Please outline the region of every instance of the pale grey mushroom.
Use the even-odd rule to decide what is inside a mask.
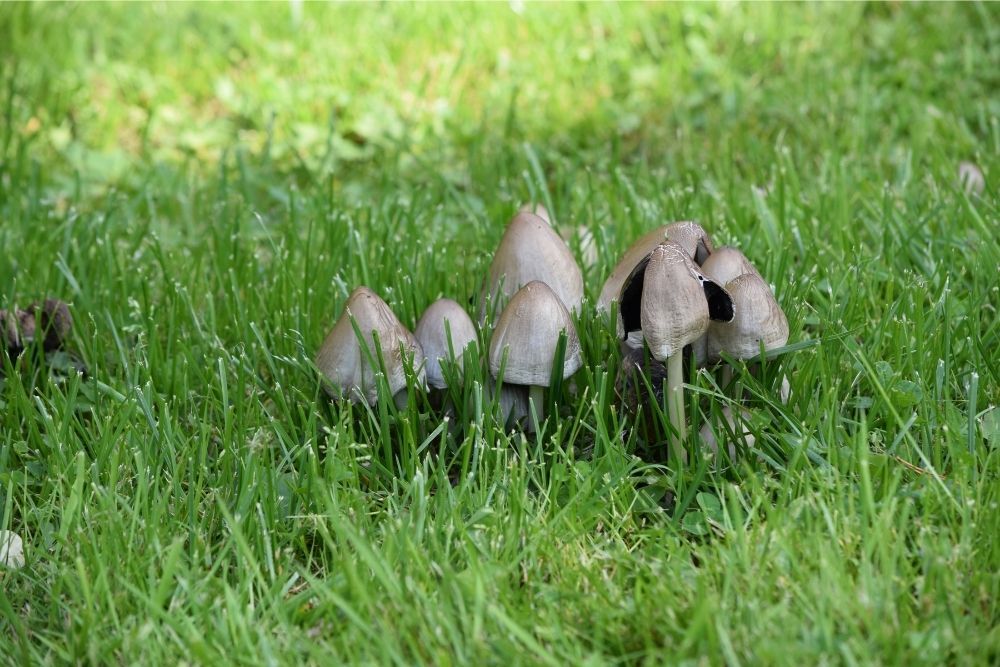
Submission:
[[[452,361],[461,367],[462,355],[467,346],[477,338],[474,324],[464,309],[454,300],[443,298],[432,303],[425,311],[418,322],[414,332],[424,354],[426,379],[429,386],[436,389],[446,389],[447,383],[441,367],[441,360]]]
[[[739,276],[749,273],[760,274],[745,255],[738,249],[727,246],[723,246],[716,249],[701,266],[702,272],[720,285],[725,285]]]
[[[645,343],[655,360],[667,363],[667,377],[668,415],[676,433],[673,444],[677,446],[686,438],[686,420],[683,403],[683,348],[696,342],[707,331],[710,320],[730,321],[733,317],[733,302],[726,290],[702,274],[686,250],[676,242],[668,241],[659,245],[633,271],[621,291],[621,327],[626,343],[634,347]]]
[[[738,359],[750,359],[758,356],[763,348],[764,352],[787,344],[789,333],[787,320],[770,289],[758,273],[748,273],[737,277],[725,285],[733,300],[735,315],[731,322],[713,322],[708,333],[707,355],[710,361],[720,360],[723,352]]]
[[[489,308],[500,309],[513,294],[523,286],[533,281],[539,281],[548,285],[568,310],[573,311],[579,310],[584,291],[582,273],[565,241],[541,218],[531,213],[520,212],[511,220],[494,256],[486,283],[480,297],[479,322],[485,322]]]
[[[19,569],[25,565],[25,559],[23,542],[21,537],[12,531],[0,530],[0,566],[12,569]]]
[[[597,307],[600,312],[609,312],[613,301],[617,301],[625,283],[636,266],[648,256],[658,245],[668,240],[675,242],[698,264],[703,263],[712,253],[712,242],[707,232],[699,224],[685,221],[661,226],[646,233],[633,243],[626,251],[605,282],[598,300]]]
[[[316,366],[330,382],[324,387],[333,398],[347,397],[351,402],[364,401],[373,406],[377,400],[378,353],[381,351],[389,391],[394,395],[406,387],[405,366],[408,359],[421,383],[424,379],[423,355],[420,345],[414,336],[403,326],[389,307],[377,294],[367,287],[361,286],[352,292],[340,317],[321,345],[315,360]],[[361,341],[356,334],[352,319],[361,335]],[[380,343],[378,347],[374,344],[376,335]]]
[[[964,161],[959,164],[959,181],[966,193],[973,195],[981,195],[985,188],[985,179],[983,173],[977,165],[968,161]]]
[[[548,387],[553,370],[559,337],[563,331],[566,335],[566,345],[562,371],[564,380],[581,368],[582,360],[579,338],[569,312],[552,289],[541,281],[531,281],[515,293],[499,317],[490,342],[489,357],[490,373],[500,382],[529,386],[529,399],[534,405],[539,421],[544,420],[544,389]]]

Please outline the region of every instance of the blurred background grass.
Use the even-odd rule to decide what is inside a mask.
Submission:
[[[1000,45],[997,7],[991,4],[524,4],[351,4],[250,3],[7,4],[0,6],[0,54],[6,87],[2,145],[8,158],[16,150],[43,165],[57,188],[140,188],[153,175],[205,172],[237,150],[306,181],[329,178],[337,185],[366,178],[394,161],[408,180],[421,181],[429,168],[458,185],[469,185],[467,148],[526,141],[552,152],[584,156],[597,168],[634,159],[693,169],[729,155],[735,169],[761,170],[748,156],[768,155],[775,146],[791,146],[808,164],[833,151],[846,160],[875,160],[947,150],[953,160],[1000,148],[995,119],[1000,111]]]

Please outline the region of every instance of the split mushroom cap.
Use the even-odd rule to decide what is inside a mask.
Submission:
[[[701,266],[702,272],[707,276],[720,285],[726,285],[739,276],[750,273],[759,274],[757,270],[741,251],[732,247],[724,246],[716,249]]]
[[[693,260],[700,264],[712,253],[712,245],[710,237],[699,224],[691,222],[678,222],[658,227],[644,234],[629,247],[604,284],[597,305],[599,311],[608,312],[612,301],[617,301],[624,285],[634,268],[660,244],[667,240],[673,241],[682,247]]]
[[[481,296],[480,321],[485,320],[488,296],[493,303],[493,307],[500,307],[521,287],[533,281],[540,281],[548,285],[568,310],[578,310],[582,301],[584,291],[582,273],[565,241],[540,217],[531,213],[520,212],[511,220],[497,250],[491,265],[488,281]]]
[[[453,353],[456,363],[461,364],[462,355],[467,345],[476,340],[476,331],[471,319],[463,308],[456,302],[450,299],[442,298],[432,303],[425,311],[417,324],[414,334],[422,349],[425,359],[425,369],[427,382],[432,388],[443,389],[448,386],[441,368],[441,359],[451,360]],[[451,345],[449,346],[449,331]]]
[[[731,322],[713,322],[708,335],[708,356],[710,360],[718,360],[722,352],[741,359],[750,359],[760,354],[762,344],[765,351],[781,347],[787,342],[789,331],[787,320],[769,287],[758,273],[740,275],[725,286],[734,301],[735,315]]]
[[[710,236],[702,226],[694,222],[688,221],[684,221],[666,225],[666,239],[674,242],[681,246],[692,260],[698,265],[702,265],[713,252],[713,247]]]
[[[533,280],[516,292],[500,316],[490,342],[489,357],[490,372],[496,378],[506,383],[548,387],[560,333],[565,330],[567,338],[563,368],[563,379],[567,378],[578,370],[582,364],[579,338],[569,312],[551,288],[543,282]],[[498,377],[503,361],[505,348],[508,352],[502,378]]]
[[[637,267],[622,291],[622,325],[626,337],[639,328],[655,359],[662,361],[680,353],[684,346],[694,343],[708,330],[709,320],[730,321],[733,317],[733,302],[726,290],[702,274],[685,250],[677,243],[668,241],[657,246],[646,260]]]
[[[333,386],[326,385],[326,391],[336,398],[346,395],[353,402],[365,401],[371,405],[377,401],[378,350],[374,343],[376,333],[385,365],[386,380],[391,393],[395,394],[406,386],[404,358],[412,356],[412,367],[416,370],[418,379],[423,380],[423,354],[417,339],[399,321],[386,303],[371,289],[362,285],[352,292],[340,317],[323,342],[316,357],[316,365]],[[352,318],[361,334],[361,340],[356,336]]]

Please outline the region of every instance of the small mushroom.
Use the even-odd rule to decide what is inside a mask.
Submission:
[[[377,366],[379,349],[385,365],[386,381],[393,395],[406,387],[405,359],[409,357],[420,381],[424,380],[423,353],[417,340],[399,321],[386,303],[368,287],[360,286],[352,292],[340,317],[321,345],[316,357],[316,365],[331,384],[325,385],[326,391],[336,399],[346,395],[351,402],[365,401],[372,406],[377,400]],[[356,334],[352,319],[361,333],[361,341]],[[379,338],[380,348],[375,347],[375,335]]]
[[[983,173],[977,165],[968,161],[964,161],[959,164],[958,174],[959,176],[959,181],[966,193],[973,195],[981,195],[985,188],[985,179]]]
[[[12,531],[0,530],[0,566],[12,569],[19,569],[25,565],[25,559],[23,542],[21,537]]]
[[[732,410],[728,405],[722,408],[723,425],[716,425],[711,422],[706,422],[699,431],[700,438],[705,447],[710,450],[713,455],[718,455],[720,442],[728,442],[727,448],[730,459],[734,461],[736,454],[735,442],[741,442],[748,448],[752,448],[755,443],[755,437],[746,426],[751,417],[748,411],[741,409],[739,422],[735,419]]]
[[[520,212],[511,220],[497,250],[490,268],[488,280],[481,294],[479,317],[480,324],[485,321],[488,307],[502,308],[504,304],[518,289],[532,281],[540,281],[548,285],[568,310],[577,311],[583,299],[583,280],[581,271],[565,241],[542,218],[530,213]]]
[[[733,300],[735,315],[730,322],[713,322],[709,330],[707,351],[710,362],[719,360],[723,352],[740,359],[749,359],[760,355],[762,344],[765,351],[786,345],[789,333],[787,320],[770,289],[761,276],[755,272],[741,275],[725,285]]]
[[[500,382],[529,386],[529,399],[534,405],[539,421],[544,419],[543,395],[550,382],[560,333],[565,331],[567,337],[562,372],[563,379],[568,378],[582,366],[580,342],[569,311],[551,288],[543,282],[531,281],[515,293],[499,317],[490,342],[489,357],[490,373]]]
[[[605,282],[598,300],[597,308],[601,312],[609,312],[612,302],[617,300],[626,281],[635,267],[661,243],[669,239],[680,245],[697,264],[703,263],[712,252],[712,243],[708,234],[698,223],[688,222],[678,222],[658,227],[643,235],[628,248]]]
[[[683,374],[683,348],[696,342],[708,329],[710,320],[729,321],[733,319],[733,302],[726,290],[702,274],[686,250],[675,242],[668,241],[659,245],[635,268],[623,287],[621,295],[621,328],[627,341],[636,341],[635,333],[639,331],[655,360],[667,362],[668,415],[678,437],[672,444],[678,446],[686,437],[686,419],[684,413],[682,378]]]
[[[701,265],[701,269],[704,274],[720,285],[725,285],[734,279],[744,274],[751,273],[758,274],[757,270],[741,251],[732,247],[724,246],[716,249],[706,261]]]
[[[445,389],[448,383],[442,372],[441,360],[450,360],[460,365],[465,347],[476,340],[476,330],[470,317],[458,303],[450,299],[442,298],[432,303],[424,312],[417,324],[414,334],[424,353],[426,378],[429,386],[436,389]]]
[[[528,387],[524,386],[505,383],[495,380],[488,396],[491,401],[496,399],[496,418],[499,424],[503,424],[505,429],[520,427],[530,415]],[[495,393],[499,389],[499,395],[494,399]]]
[[[70,335],[73,323],[72,316],[66,303],[55,299],[46,299],[40,308],[36,303],[27,309],[35,313],[37,330],[43,334],[43,350],[49,352],[59,349]]]

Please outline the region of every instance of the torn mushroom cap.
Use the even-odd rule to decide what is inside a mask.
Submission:
[[[430,386],[439,389],[447,388],[447,383],[441,368],[441,360],[451,360],[453,352],[455,363],[461,364],[462,354],[468,344],[476,340],[476,331],[471,319],[462,307],[451,299],[442,298],[432,303],[425,311],[418,322],[414,333],[422,349],[425,359],[425,369],[427,381]],[[451,344],[449,349],[449,332]]]
[[[511,220],[492,261],[488,280],[480,299],[480,322],[484,321],[487,310],[487,295],[492,308],[500,308],[518,289],[532,281],[540,281],[548,285],[568,310],[578,311],[583,297],[583,280],[581,271],[565,241],[542,218],[530,213],[520,212]]]
[[[758,273],[750,273],[739,276],[725,285],[733,300],[736,315],[731,322],[712,322],[708,337],[708,358],[713,361],[718,360],[722,352],[743,360],[759,356],[762,344],[765,351],[786,345],[789,333],[787,320],[770,289]]]
[[[694,343],[708,328],[709,320],[730,321],[733,317],[733,303],[726,290],[702,274],[691,258],[680,245],[669,241],[659,245],[636,268],[623,288],[621,298],[620,327],[625,337],[640,330],[654,357],[662,361],[682,351],[684,346]]]
[[[599,311],[608,312],[612,301],[618,300],[624,284],[635,267],[658,245],[666,240],[671,240],[679,245],[700,265],[712,252],[712,245],[710,237],[700,225],[692,222],[679,222],[659,227],[645,234],[632,244],[612,271],[602,289],[597,306]]]
[[[741,251],[732,247],[724,246],[716,249],[711,255],[701,266],[701,271],[707,276],[720,285],[726,285],[739,276],[750,273],[759,274],[757,270]]]
[[[560,333],[565,330],[567,338],[563,368],[564,379],[576,372],[582,364],[579,338],[569,312],[553,291],[544,282],[532,281],[516,292],[500,316],[491,339],[489,353],[490,372],[496,378],[506,383],[548,387]],[[505,348],[508,352],[502,378],[498,377],[503,362]]]
[[[377,399],[378,352],[374,344],[374,335],[377,334],[385,366],[386,380],[391,393],[395,394],[406,386],[404,357],[410,358],[419,380],[423,379],[423,353],[417,340],[399,321],[386,303],[368,287],[360,286],[352,292],[339,319],[324,340],[316,357],[316,365],[334,386],[326,386],[326,391],[336,398],[345,395],[353,402],[365,401],[373,405]],[[364,348],[355,333],[352,318],[361,334]]]

